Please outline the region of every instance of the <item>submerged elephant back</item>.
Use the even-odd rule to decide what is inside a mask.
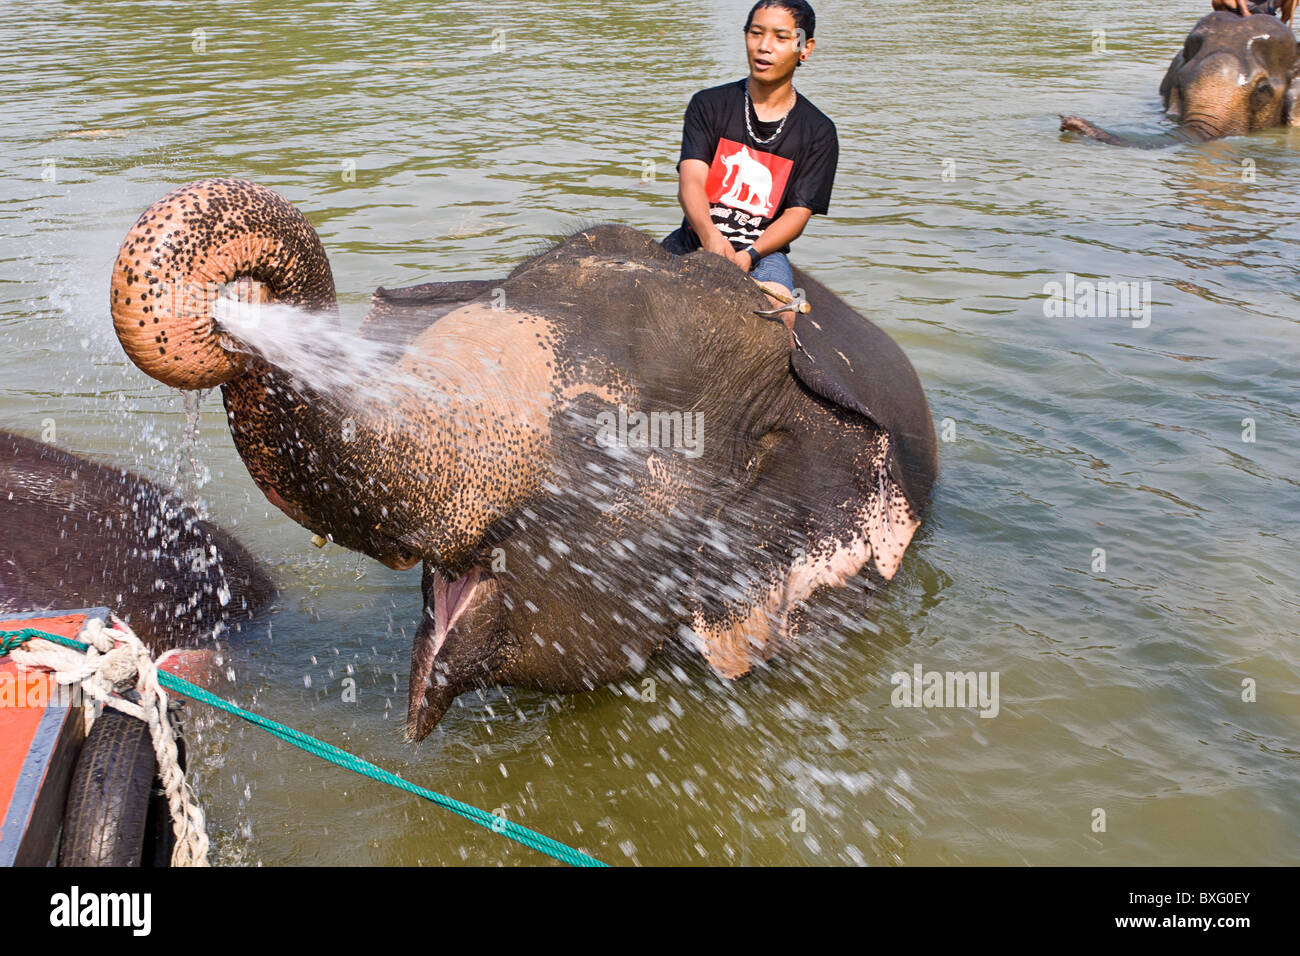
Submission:
[[[189,643],[208,635],[218,623],[233,624],[249,619],[267,605],[275,593],[273,581],[257,560],[234,538],[155,485],[129,473],[106,467],[21,436],[0,432],[0,519],[0,607],[8,611],[55,607],[106,606],[127,619],[138,633],[157,648]]]

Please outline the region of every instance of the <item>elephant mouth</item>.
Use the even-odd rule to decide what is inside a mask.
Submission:
[[[420,556],[393,539],[375,536],[361,546],[361,550],[391,569],[401,571],[408,570],[420,562]],[[294,521],[306,528],[313,529],[320,523],[312,520],[307,510],[292,501],[286,499],[268,484],[262,488],[269,501]],[[317,543],[323,546],[325,541],[333,540],[331,535],[323,535]]]
[[[1186,113],[1181,121],[1184,132],[1196,140],[1207,141],[1219,138],[1226,135],[1233,135],[1236,131],[1221,125],[1214,118],[1198,113]]]
[[[417,742],[428,736],[450,707],[453,700],[464,689],[448,662],[439,660],[439,655],[447,645],[447,640],[461,619],[482,597],[485,590],[481,569],[475,567],[461,577],[449,579],[440,572],[434,574],[433,586],[413,646],[405,737],[410,742]]]

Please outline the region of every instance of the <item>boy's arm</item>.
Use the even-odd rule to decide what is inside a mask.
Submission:
[[[701,241],[702,247],[708,251],[730,258],[733,250],[731,244],[716,227],[710,214],[710,205],[705,190],[709,167],[706,162],[696,159],[685,159],[680,162],[678,199],[689,224]]]
[[[768,226],[753,244],[756,252],[760,257],[781,249],[800,235],[814,213],[827,214],[838,162],[838,135],[832,123],[814,146],[802,164],[795,181],[791,184],[789,204],[781,215]],[[750,266],[747,261],[740,265],[748,271]],[[748,261],[749,255],[742,252],[741,256]]]
[[[680,163],[678,198],[689,224],[700,238],[703,248],[732,260],[748,272],[753,262],[745,250],[734,250],[731,244],[716,227],[709,212],[710,206],[704,189],[709,167],[704,161],[688,159]],[[796,239],[803,232],[813,212],[807,207],[791,206],[769,225],[753,244],[760,257],[782,248]]]
[[[752,245],[760,257],[780,249],[792,242],[802,233],[812,215],[812,211],[808,207],[790,206],[781,215],[768,226]],[[747,253],[744,257],[748,264],[749,258]]]

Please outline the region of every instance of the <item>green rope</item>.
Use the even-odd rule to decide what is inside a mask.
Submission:
[[[527,828],[455,799],[417,785],[336,747],[257,714],[250,712],[166,671],[160,670],[157,675],[161,685],[186,697],[200,701],[249,721],[274,736],[336,765],[423,798],[476,824],[570,865],[588,867],[602,867],[608,865],[590,856]],[[84,652],[90,646],[83,642],[29,628],[20,631],[0,631],[0,657],[34,637],[46,640]]]
[[[0,656],[4,656],[17,647],[34,638],[42,638],[54,640],[60,643],[65,643],[68,639],[30,628],[26,628],[18,631],[8,631],[0,632]],[[88,645],[74,641],[71,645],[76,645],[76,649],[84,652]]]

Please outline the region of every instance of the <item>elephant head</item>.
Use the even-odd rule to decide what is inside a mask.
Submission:
[[[1287,125],[1300,125],[1300,114],[1296,110],[1296,97],[1300,90],[1300,56],[1294,34],[1278,18],[1262,15],[1244,17],[1217,11],[1198,22],[1173,60],[1160,88],[1165,109],[1193,137],[1205,140]]]
[[[1294,33],[1276,17],[1259,14],[1245,17],[1218,10],[1200,20],[1186,38],[1181,50],[1176,54],[1159,88],[1166,113],[1179,123],[1179,139],[1202,141],[1288,125],[1300,125],[1300,54]],[[1107,132],[1078,117],[1062,117],[1061,128],[1073,130],[1114,145],[1136,145],[1123,137]]]
[[[936,446],[928,406],[915,373],[895,343],[810,277],[795,273],[814,310],[795,325],[801,348],[792,353],[784,324],[754,315],[767,298],[733,263],[704,252],[676,258],[638,230],[610,224],[584,229],[517,266],[506,278],[377,291],[358,334],[389,362],[374,388],[351,391],[314,386],[311,373],[289,372],[213,318],[221,287],[237,287],[248,300],[299,304],[302,316],[333,323],[333,281],[321,243],[301,213],[271,190],[236,180],[210,180],[180,188],[147,209],[122,243],[110,293],[115,328],[128,355],[149,374],[184,389],[221,385],[236,447],[266,497],[309,530],[400,569],[423,561],[424,610],[412,651],[407,736],[426,736],[459,694],[479,686],[510,685],[573,693],[637,672],[666,641],[681,639],[698,648],[720,675],[737,678],[797,636],[800,606],[817,588],[845,583],[869,562],[890,579],[919,524],[937,473]],[[348,363],[348,352],[323,342],[321,363]]]

